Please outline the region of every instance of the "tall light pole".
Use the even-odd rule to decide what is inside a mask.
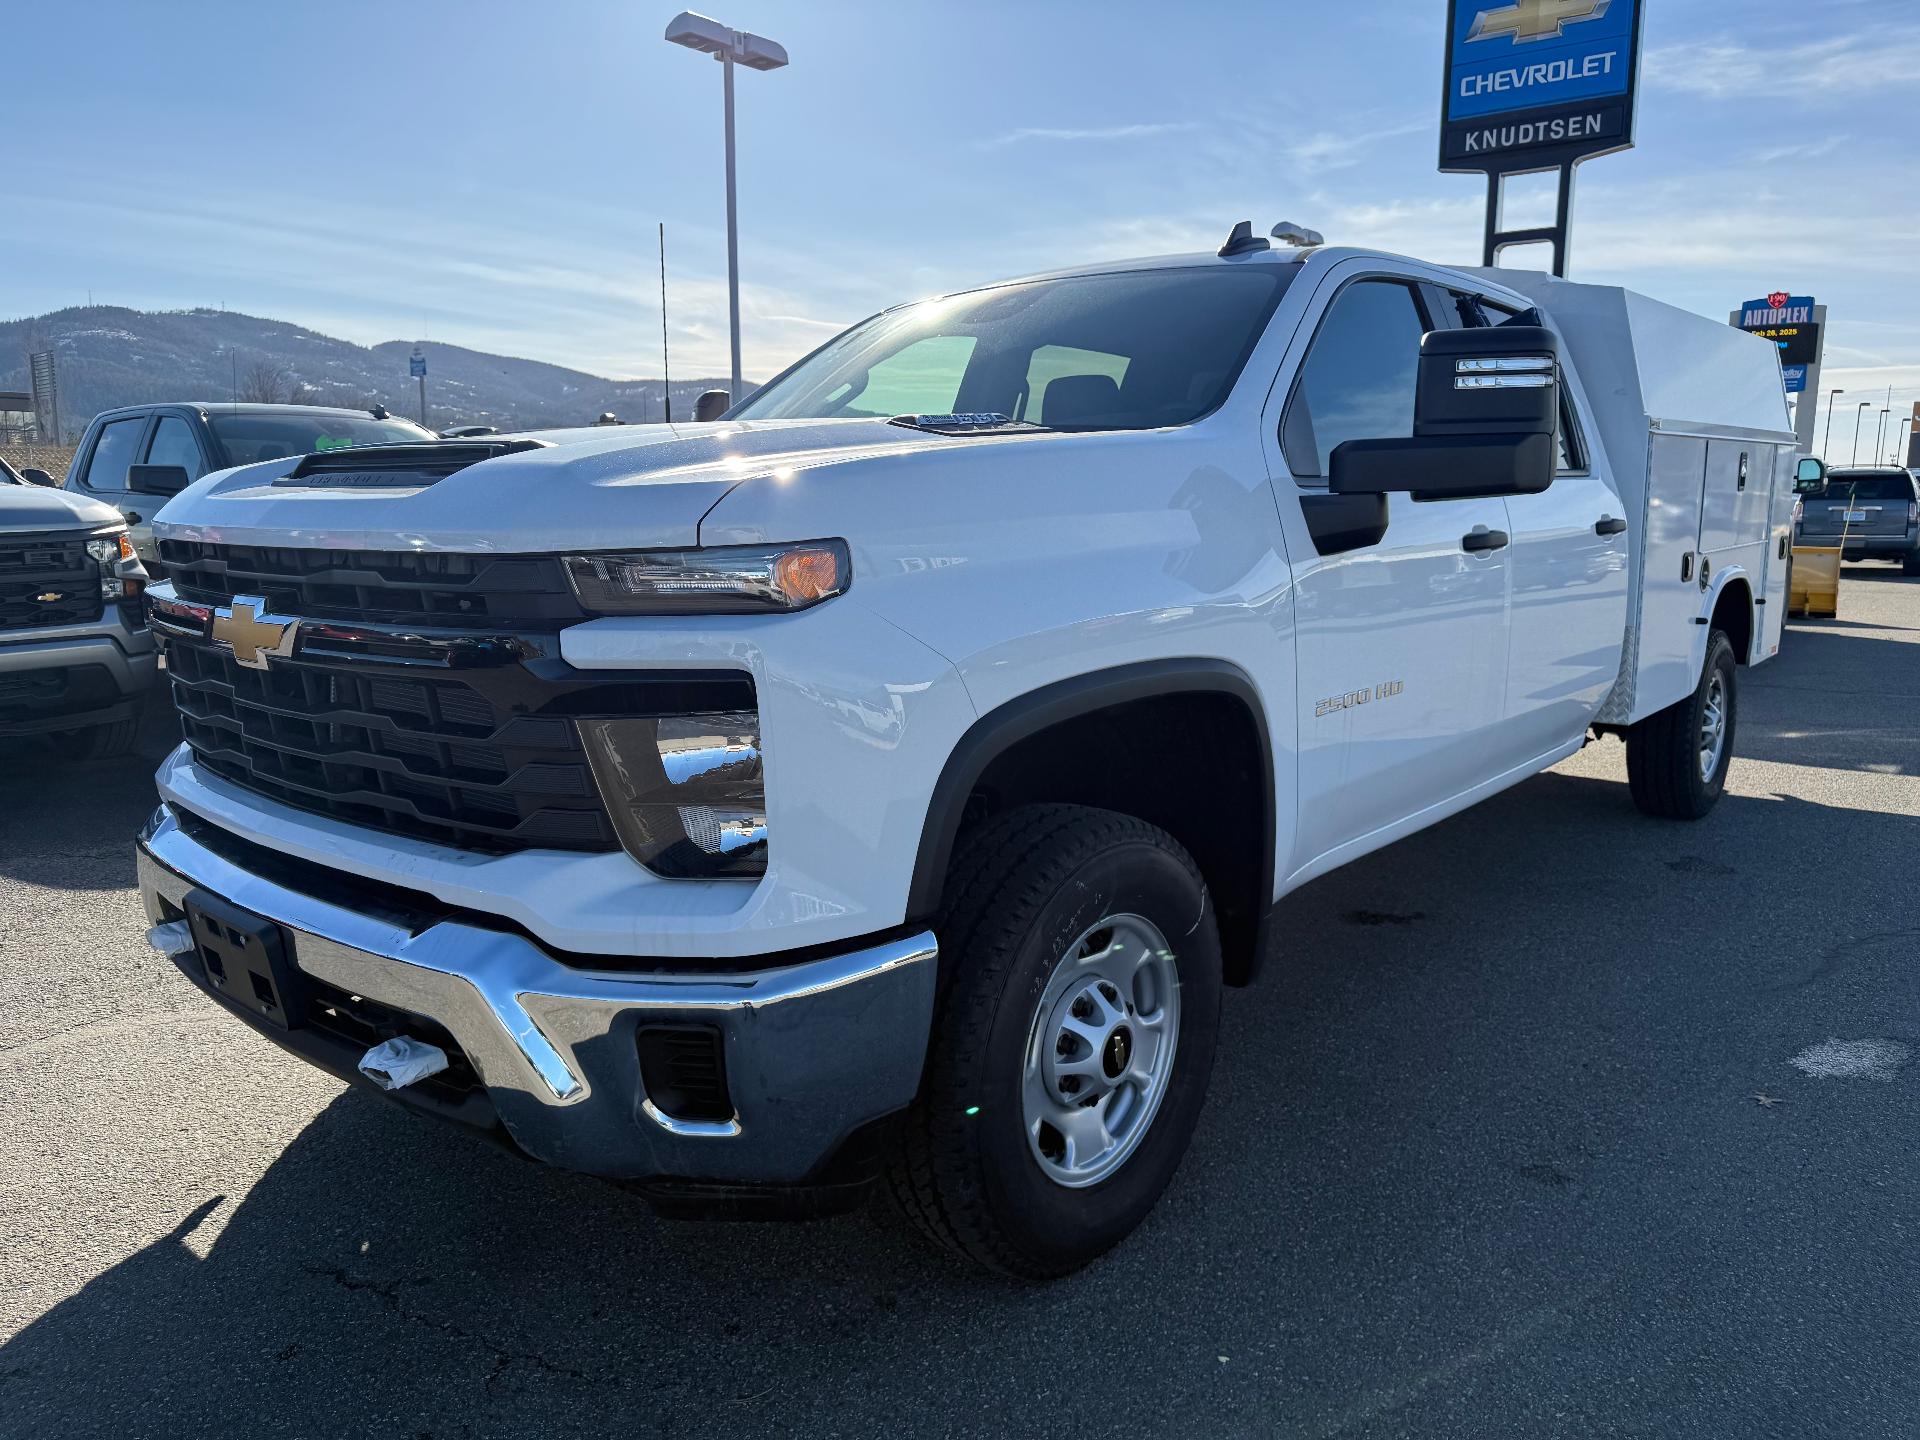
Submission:
[[[686,10],[675,17],[666,28],[665,40],[712,55],[723,65],[725,160],[731,347],[731,396],[737,405],[743,398],[740,326],[735,165],[733,74],[736,62],[761,71],[780,69],[789,63],[787,52],[777,43],[752,33],[734,30],[708,17]]]
[[[1877,459],[1884,441],[1885,430],[1890,413],[1890,407],[1881,408],[1879,423],[1877,427],[1874,451],[1875,463],[1879,463]]]
[[[1913,422],[1911,418],[1902,420],[1895,433],[1895,444],[1890,456],[1891,462],[1904,468],[1906,463],[1907,439],[1908,431]]]
[[[1846,392],[1841,388],[1835,388],[1829,392],[1827,425],[1821,453],[1823,461],[1830,452],[1830,438],[1834,407],[1834,401],[1837,396]]]
[[[1865,410],[1871,406],[1870,400],[1859,403],[1856,413],[1856,432],[1850,457],[1850,464],[1857,464],[1857,453],[1860,434],[1860,429]]]

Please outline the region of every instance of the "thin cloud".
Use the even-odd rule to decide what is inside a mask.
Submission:
[[[1365,132],[1319,132],[1281,143],[1281,152],[1297,172],[1312,174],[1349,167],[1359,163],[1368,149],[1383,141],[1433,130],[1434,121],[1424,118],[1377,130]]]
[[[998,147],[1034,141],[1073,142],[1129,140],[1189,131],[1195,128],[1193,122],[1166,122],[1162,123],[1133,123],[1102,127],[1074,128],[1029,127],[1017,129],[980,142],[984,147]]]
[[[1910,86],[1920,66],[1920,26],[1881,26],[1806,44],[1765,47],[1730,38],[1710,43],[1664,47],[1647,52],[1644,63],[1648,85],[1717,100],[1751,98],[1775,105],[1783,98],[1851,100],[1871,91]]]
[[[1765,165],[1793,159],[1810,159],[1823,157],[1834,152],[1851,140],[1851,136],[1844,134],[1835,134],[1816,141],[1765,148],[1751,153],[1749,158],[1753,163]]]

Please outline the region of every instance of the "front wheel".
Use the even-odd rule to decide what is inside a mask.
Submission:
[[[1028,1279],[1057,1277],[1085,1264],[1131,1233],[1156,1203],[1187,1149],[1210,1079],[1222,983],[1220,944],[1204,882],[1188,854],[1166,833],[1133,817],[1076,806],[1021,807],[982,827],[965,845],[948,878],[948,914],[941,927],[943,988],[921,1096],[905,1126],[890,1174],[893,1191],[910,1217],[934,1238],[992,1269]]]
[[[1635,724],[1627,731],[1627,766],[1632,798],[1643,813],[1660,818],[1698,820],[1710,811],[1723,793],[1733,751],[1737,714],[1737,683],[1734,651],[1726,633],[1715,630],[1711,634],[1700,680],[1693,695]]]

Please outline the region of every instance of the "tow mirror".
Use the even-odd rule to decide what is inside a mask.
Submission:
[[[1799,495],[1818,494],[1825,490],[1827,482],[1827,468],[1822,460],[1814,457],[1802,457],[1797,464],[1795,482],[1795,493]]]
[[[708,422],[720,420],[732,404],[730,391],[717,389],[704,392],[696,399],[694,410],[694,419],[698,422]]]
[[[1336,494],[1410,493],[1422,500],[1541,493],[1552,484],[1557,463],[1560,390],[1557,335],[1543,326],[1509,324],[1497,327],[1430,332],[1421,340],[1413,434],[1410,438],[1351,440],[1336,446],[1330,455],[1330,490]]]
[[[132,465],[127,470],[127,488],[135,493],[169,496],[179,493],[191,483],[187,470],[183,466],[163,465]]]
[[[36,467],[25,467],[20,472],[21,476],[30,483],[39,486],[53,487],[57,483],[51,475],[46,470]]]

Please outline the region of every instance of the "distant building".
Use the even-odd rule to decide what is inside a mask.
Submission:
[[[35,409],[31,392],[0,392],[0,444],[17,445],[28,443],[38,439]]]

